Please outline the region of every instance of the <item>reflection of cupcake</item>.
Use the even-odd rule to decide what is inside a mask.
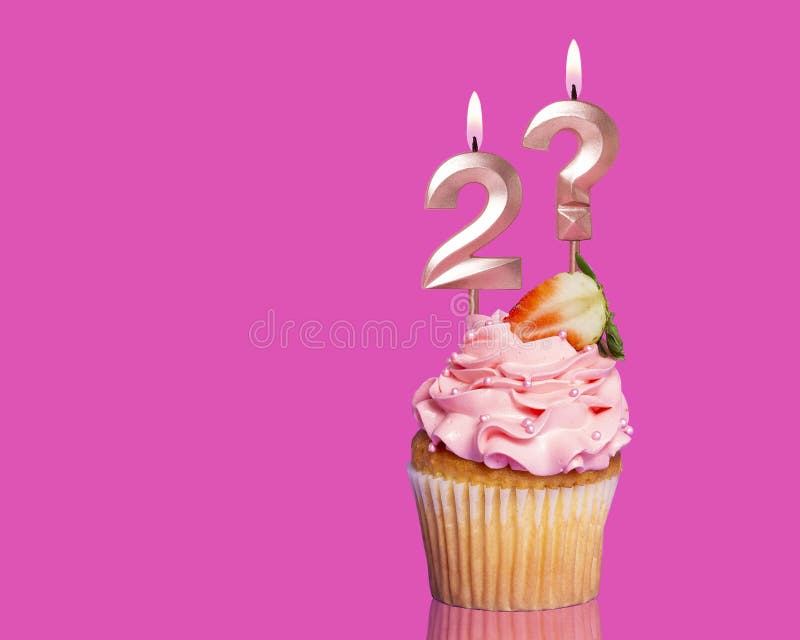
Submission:
[[[414,395],[415,414],[421,429],[414,438],[409,472],[418,508],[433,597],[451,605],[490,610],[527,610],[550,609],[588,601],[598,594],[603,529],[621,468],[619,449],[629,442],[628,411],[613,358],[604,356],[609,346],[590,343],[577,350],[573,345],[585,327],[564,316],[567,329],[551,328],[555,334],[524,342],[516,335],[525,329],[517,306],[509,323],[499,310],[492,317],[472,316],[462,353],[454,353],[442,375],[426,380]],[[567,302],[562,306],[574,316],[585,311]]]
[[[476,610],[450,606],[434,600],[431,604],[429,616],[427,640],[597,640],[601,639],[600,610],[596,600],[578,605],[546,611],[521,611],[505,612]]]

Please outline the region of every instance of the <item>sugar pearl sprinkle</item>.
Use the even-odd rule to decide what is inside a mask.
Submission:
[[[558,337],[563,340],[566,340],[567,336],[567,332],[563,330],[562,330],[558,332]]]
[[[466,335],[466,340],[469,341],[473,341],[476,337],[476,333],[473,331],[469,331]]]
[[[620,420],[620,424],[621,428],[622,428],[626,427],[628,423],[627,419],[623,418]]]
[[[428,451],[432,453],[434,453],[436,450],[436,445],[431,442],[428,446]]]
[[[488,414],[481,414],[479,418],[480,422],[484,423],[489,421],[490,417]]]
[[[576,398],[579,394],[580,393],[578,389],[574,388],[569,391],[569,396]]]
[[[601,436],[601,435],[600,431],[594,431],[591,436],[593,440],[598,441],[596,440],[600,440]]]
[[[450,377],[451,376],[451,372],[449,368],[447,368],[442,371],[442,375],[446,377]]]
[[[634,431],[633,427],[629,426],[628,426],[623,429],[623,430],[626,435],[631,436],[633,435]]]
[[[525,379],[523,382],[523,387],[526,388],[531,388],[532,386],[532,381],[529,379]]]
[[[532,434],[534,430],[534,422],[533,420],[529,418],[525,418],[521,423],[521,424],[526,431],[527,433]]]
[[[587,353],[591,351],[592,349],[592,345],[587,345],[583,348],[583,352]]]
[[[459,393],[459,389],[457,388],[453,388],[451,391],[451,395],[457,395]]]
[[[486,377],[483,381],[484,385],[488,386],[492,384],[493,379],[490,377]]]

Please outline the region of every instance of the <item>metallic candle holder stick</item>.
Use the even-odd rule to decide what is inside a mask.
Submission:
[[[576,271],[576,255],[580,250],[580,241],[592,238],[592,227],[590,203],[590,189],[608,170],[616,157],[619,146],[618,130],[612,119],[598,106],[579,100],[582,81],[580,54],[576,41],[572,40],[568,51],[566,75],[567,89],[572,99],[550,104],[534,116],[523,138],[523,147],[546,151],[553,137],[562,130],[569,130],[578,137],[579,148],[571,162],[559,172],[556,194],[557,238],[570,242],[570,272]]]
[[[474,253],[501,234],[514,221],[520,210],[522,199],[522,186],[518,174],[504,158],[478,150],[482,141],[482,120],[480,103],[477,94],[473,92],[468,109],[467,140],[473,151],[451,157],[436,170],[428,187],[425,205],[427,209],[452,209],[456,207],[459,192],[466,184],[477,183],[484,186],[488,195],[487,205],[479,216],[438,248],[428,262],[423,273],[422,286],[428,288],[467,289],[469,294],[469,314],[478,314],[479,289],[519,289],[521,285],[521,259],[517,257],[475,257]]]

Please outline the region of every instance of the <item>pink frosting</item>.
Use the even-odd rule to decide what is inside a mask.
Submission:
[[[491,317],[476,315],[468,318],[470,329],[461,353],[454,353],[447,368],[440,376],[426,380],[415,393],[413,400],[416,419],[434,443],[443,442],[450,451],[462,458],[484,463],[491,468],[509,467],[538,475],[552,475],[562,472],[607,468],[609,461],[631,439],[624,430],[628,421],[628,407],[621,390],[620,377],[613,360],[600,355],[595,344],[578,353],[565,339],[554,337],[523,343],[503,320],[507,314],[499,310]]]

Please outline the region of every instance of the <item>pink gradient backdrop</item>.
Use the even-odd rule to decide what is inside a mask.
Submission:
[[[796,23],[779,3],[666,3],[393,3],[134,2],[8,3],[0,11],[0,252],[3,314],[0,467],[0,633],[3,638],[424,638],[430,597],[416,515],[404,468],[414,427],[408,401],[419,380],[440,368],[450,347],[308,349],[292,334],[288,348],[257,349],[248,338],[249,327],[273,309],[278,322],[392,321],[401,329],[432,313],[448,318],[450,293],[421,291],[419,277],[430,252],[481,208],[479,190],[467,190],[460,212],[425,212],[422,195],[438,163],[466,149],[464,114],[471,90],[480,91],[486,127],[483,149],[506,156],[519,170],[525,191],[522,215],[484,255],[522,255],[526,288],[564,268],[567,249],[553,238],[555,174],[574,152],[575,143],[564,133],[547,154],[522,149],[521,136],[536,110],[564,96],[564,56],[571,36],[582,45],[585,99],[601,104],[618,122],[622,147],[615,165],[593,192],[595,237],[584,250],[607,286],[630,358],[620,366],[636,432],[607,528],[601,602],[605,638],[764,637],[783,629],[796,594],[797,532],[787,518],[798,442],[794,385],[793,252],[798,224],[790,185],[797,149]],[[518,292],[485,294],[484,310],[513,305]]]

